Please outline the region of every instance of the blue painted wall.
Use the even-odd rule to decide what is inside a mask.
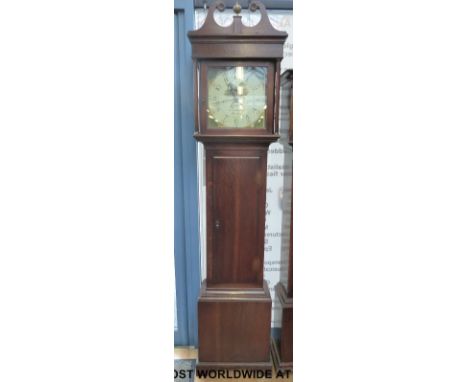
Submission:
[[[200,284],[200,250],[198,220],[199,215],[198,206],[197,166],[196,143],[193,137],[194,127],[193,102],[193,77],[191,55],[191,46],[186,33],[194,28],[194,13],[193,0],[175,0],[174,5],[174,167],[174,192],[175,255],[177,311],[178,328],[174,333],[175,345],[198,346],[197,327],[197,302]]]

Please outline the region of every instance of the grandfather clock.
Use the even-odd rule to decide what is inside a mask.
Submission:
[[[279,338],[272,338],[272,352],[275,365],[277,369],[292,369],[293,363],[293,209],[292,186],[291,181],[291,204],[290,229],[287,280],[280,281],[275,287],[276,294],[278,297],[282,313],[282,323]],[[284,72],[281,78],[281,83],[282,91],[286,93],[287,110],[289,114],[289,121],[288,137],[289,145],[293,146],[293,69]]]
[[[219,26],[214,19],[214,11],[223,11],[225,7],[223,1],[215,1],[210,5],[205,23],[200,29],[187,33],[192,45],[195,86],[195,139],[203,143],[205,149],[206,175],[207,276],[202,285],[198,301],[199,369],[234,368],[271,368],[270,350],[271,298],[267,284],[263,278],[267,157],[268,145],[278,139],[278,115],[280,68],[287,33],[276,30],[271,24],[263,4],[253,0],[249,6],[251,12],[260,11],[261,19],[257,25],[248,28],[241,22],[241,8],[238,3],[234,7],[233,23],[227,27]]]

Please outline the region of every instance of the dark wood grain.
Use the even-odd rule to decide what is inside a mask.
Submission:
[[[289,251],[288,268],[288,272],[287,293],[288,297],[292,298],[293,296],[293,185],[291,185],[291,206],[290,229]]]
[[[288,296],[284,284],[278,283],[275,288],[276,293],[282,310],[282,324],[279,339],[272,339],[272,352],[276,368],[287,369],[292,368],[293,362],[293,298]]]
[[[263,255],[265,220],[266,176],[267,146],[250,145],[246,144],[218,144],[207,146],[206,151],[207,234],[207,261],[208,265],[207,282],[209,287],[214,287],[218,284],[242,283],[254,286],[261,286],[263,282]]]
[[[293,297],[293,175],[291,178],[291,209],[290,232],[290,240],[289,257],[288,280],[288,287],[287,289],[288,293],[288,297]],[[293,71],[291,68],[290,73],[290,79],[291,83],[290,88],[289,111],[289,144],[293,147]]]
[[[219,363],[225,367],[247,367],[271,367],[269,342],[271,315],[271,300],[267,284],[264,283],[263,288],[251,289],[246,288],[235,293],[227,292],[209,293],[203,285],[198,305],[199,321],[199,363],[203,368],[203,363],[208,363],[214,366]]]
[[[287,36],[286,32],[276,30],[270,23],[266,10],[263,4],[258,1],[252,1],[251,4],[258,7],[257,9],[261,14],[261,19],[259,23],[252,27],[245,26],[241,20],[242,16],[234,15],[232,24],[226,27],[220,26],[214,19],[214,11],[224,4],[222,1],[215,1],[210,5],[205,22],[200,29],[187,33],[192,45],[192,57],[202,59],[210,58],[249,59],[283,59],[283,46]]]
[[[273,29],[263,4],[255,0],[250,2],[251,9],[261,13],[261,21],[253,27],[244,26],[239,15],[234,16],[232,25],[225,27],[219,26],[214,19],[215,9],[223,10],[224,6],[221,1],[211,2],[205,22],[199,30],[189,32],[188,36],[192,46],[192,56],[194,63],[196,128],[193,137],[204,144],[206,161],[206,189],[207,277],[203,284],[198,302],[199,356],[197,368],[213,369],[218,368],[271,368],[270,354],[271,298],[267,285],[263,278],[267,160],[268,145],[279,138],[278,131],[279,73],[286,33]],[[208,94],[208,68],[215,66],[262,66],[267,67],[265,128],[208,128],[207,114]]]
[[[289,145],[293,146],[293,69],[287,69],[281,76],[282,81],[286,85],[281,85],[284,86],[289,86],[289,95],[288,106],[287,104],[289,111],[289,118],[288,135]]]

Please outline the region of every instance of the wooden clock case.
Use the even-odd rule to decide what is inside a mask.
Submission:
[[[267,159],[268,145],[278,139],[278,116],[280,65],[283,54],[283,45],[288,34],[274,29],[270,23],[264,5],[257,1],[251,1],[250,11],[261,11],[261,21],[253,27],[244,27],[239,14],[233,16],[233,23],[227,27],[219,26],[214,19],[215,10],[224,11],[224,3],[216,1],[210,5],[205,23],[200,29],[187,33],[192,45],[192,56],[194,65],[195,129],[194,137],[204,145],[206,166],[207,277],[202,284],[198,304],[198,326],[199,348],[198,369],[254,368],[267,369],[272,367],[270,352],[271,308],[272,303],[268,287],[263,277]],[[267,67],[265,128],[208,128],[207,117],[207,68],[221,65],[259,65]]]

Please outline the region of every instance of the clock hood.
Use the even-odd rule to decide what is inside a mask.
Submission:
[[[244,25],[241,20],[243,17],[238,14],[233,16],[233,21],[231,25],[224,27],[219,25],[214,18],[214,14],[215,10],[224,11],[225,7],[223,1],[217,0],[210,5],[205,22],[201,28],[197,30],[188,32],[188,37],[192,45],[192,58],[199,58],[244,58],[257,58],[262,59],[266,58],[279,59],[283,59],[283,46],[288,33],[275,29],[272,25],[268,17],[264,4],[258,1],[252,1],[249,7],[251,12],[258,11],[261,13],[261,19],[258,24],[251,27]],[[235,9],[235,13],[240,13],[240,9]]]

